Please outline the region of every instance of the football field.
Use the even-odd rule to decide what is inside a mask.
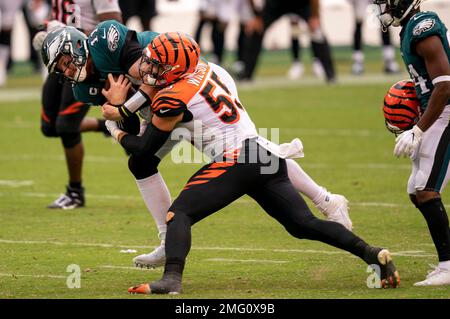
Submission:
[[[279,128],[281,143],[298,137],[303,141],[305,156],[297,162],[319,183],[332,192],[348,197],[355,233],[371,244],[388,248],[392,252],[402,280],[400,289],[369,289],[370,275],[364,262],[350,254],[318,242],[295,239],[248,197],[244,197],[192,227],[192,246],[184,273],[183,294],[175,297],[127,295],[127,287],[161,278],[162,269],[140,269],[132,267],[131,260],[135,255],[148,252],[159,244],[156,228],[141,199],[134,180],[127,166],[127,158],[121,147],[99,133],[84,133],[85,155],[83,183],[86,189],[87,207],[75,210],[50,210],[45,207],[64,191],[67,176],[61,141],[44,137],[39,130],[40,104],[40,78],[16,67],[6,88],[0,88],[0,298],[190,298],[289,299],[312,298],[450,298],[449,287],[417,288],[412,283],[425,279],[430,264],[437,263],[436,253],[424,219],[408,200],[406,185],[410,170],[410,159],[398,159],[393,156],[394,136],[385,129],[381,106],[383,96],[392,83],[408,76],[404,74],[386,76],[382,73],[377,53],[368,56],[367,73],[361,77],[350,76],[348,59],[338,51],[339,82],[334,85],[325,85],[310,74],[308,65],[304,80],[290,81],[284,77],[289,60],[287,51],[266,56],[262,62],[259,79],[254,83],[239,83],[241,100],[258,128]],[[202,164],[174,164],[169,155],[159,166],[174,199],[188,179]],[[89,115],[100,116],[99,108],[92,108]],[[450,204],[449,191],[443,194],[444,203]],[[309,205],[315,214],[323,218],[313,205]],[[76,280],[76,269],[80,269],[80,279]]]

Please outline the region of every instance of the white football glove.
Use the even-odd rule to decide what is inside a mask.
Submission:
[[[118,141],[118,135],[123,132],[119,127],[117,122],[116,121],[106,120],[105,123],[105,125],[108,130],[113,138],[117,141]]]
[[[406,131],[399,135],[396,139],[396,144],[394,150],[394,155],[398,157],[402,156],[406,157],[410,157],[414,154],[418,147],[422,139],[424,132],[416,125],[411,129]]]
[[[41,51],[45,37],[47,36],[47,32],[43,31],[38,31],[33,38],[32,43],[32,45],[35,51]]]

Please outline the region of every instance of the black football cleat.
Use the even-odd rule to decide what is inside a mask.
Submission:
[[[152,294],[180,294],[182,290],[182,278],[181,274],[174,272],[164,273],[163,278],[157,281],[150,283],[150,289]]]
[[[381,288],[397,288],[400,284],[400,277],[398,272],[392,260],[391,253],[387,249],[383,249],[379,251],[377,256],[378,262],[379,267],[380,265],[380,272]]]

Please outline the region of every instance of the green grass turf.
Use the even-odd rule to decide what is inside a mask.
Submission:
[[[184,294],[177,297],[153,296],[129,296],[126,291],[131,285],[160,278],[162,270],[143,270],[130,268],[133,254],[119,253],[123,249],[135,249],[140,253],[148,252],[158,244],[154,222],[146,210],[127,167],[127,159],[122,149],[100,134],[83,134],[85,146],[84,180],[87,196],[87,208],[63,212],[44,208],[63,191],[67,176],[60,140],[42,137],[39,128],[40,102],[39,93],[40,77],[27,75],[28,65],[16,65],[7,87],[0,90],[0,133],[1,137],[0,175],[0,298],[276,298],[450,298],[449,288],[414,288],[412,283],[424,279],[429,264],[438,261],[425,222],[419,213],[409,202],[405,191],[410,165],[409,160],[393,158],[394,137],[385,129],[380,106],[384,93],[392,83],[407,75],[386,77],[381,74],[377,50],[368,61],[368,76],[356,78],[348,76],[349,60],[339,51],[338,62],[342,83],[328,86],[307,76],[304,81],[290,82],[283,78],[289,58],[286,52],[266,54],[259,70],[262,79],[253,84],[241,84],[240,98],[258,127],[279,128],[282,142],[299,136],[305,145],[305,158],[298,161],[309,174],[330,191],[343,194],[349,199],[355,232],[370,243],[388,248],[396,254],[395,261],[402,277],[401,288],[394,290],[367,289],[367,266],[360,260],[346,253],[318,242],[293,239],[247,196],[194,226],[192,232],[192,249],[188,257],[184,279]],[[160,168],[174,198],[200,164],[175,164],[167,157]],[[81,267],[81,289],[69,289],[66,284],[67,266],[75,263]],[[90,116],[101,116],[98,108],[91,108]],[[4,181],[24,182],[13,187]],[[448,204],[450,198],[446,192],[443,197]]]

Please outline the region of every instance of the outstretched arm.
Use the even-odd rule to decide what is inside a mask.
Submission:
[[[117,139],[124,148],[131,153],[137,155],[141,155],[145,153],[155,154],[163,145],[166,142],[175,126],[180,122],[183,116],[182,114],[171,117],[159,117],[155,115],[152,117],[152,121],[147,126],[142,136],[131,135],[117,128],[118,127],[113,128],[111,133],[113,137]],[[110,125],[114,126],[115,122],[107,121],[109,126]]]

